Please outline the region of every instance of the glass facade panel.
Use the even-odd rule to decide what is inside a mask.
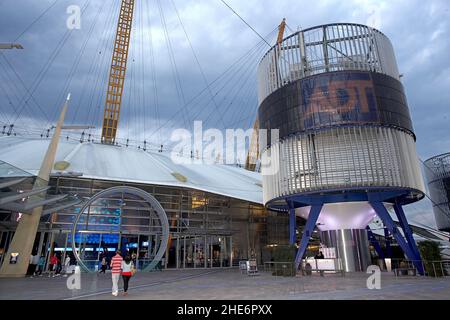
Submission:
[[[261,252],[263,247],[267,245],[267,228],[264,218],[268,213],[262,206],[218,195],[176,187],[162,187],[129,183],[130,186],[141,187],[152,194],[157,191],[156,196],[163,200],[162,205],[168,217],[172,242],[169,250],[163,258],[163,263],[157,268],[211,268],[230,267],[240,259],[250,258],[249,250],[256,253],[259,263],[263,262]],[[117,249],[136,254],[136,264],[139,269],[145,269],[153,260],[161,243],[161,225],[155,213],[139,199],[126,195],[118,194],[113,197],[102,198],[92,204],[81,216],[78,222],[75,237],[75,246],[92,272],[99,267],[103,255],[109,261]],[[56,241],[59,255],[72,254],[72,240],[71,231],[76,216],[82,208],[78,205],[52,214],[43,218],[39,230],[43,235],[41,250],[48,262]],[[101,190],[124,183],[80,178],[52,177],[50,184],[58,192],[76,194],[80,197],[91,197]],[[12,233],[0,225],[0,255],[7,249]],[[287,238],[288,228],[286,224],[284,228],[277,228],[280,238]],[[14,225],[17,215],[10,215]]]

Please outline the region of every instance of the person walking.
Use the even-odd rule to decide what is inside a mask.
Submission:
[[[122,271],[122,275],[124,286],[124,291],[123,295],[126,296],[128,293],[129,281],[132,276],[134,272],[134,266],[131,255],[127,255],[124,260],[123,260],[121,265]]]
[[[31,272],[32,270],[31,277],[32,277],[36,276],[38,268],[40,258],[38,254],[37,254],[32,257],[32,268]]]
[[[69,254],[67,252],[66,257],[64,263],[64,277],[67,277],[69,272],[71,262],[71,258]]]
[[[49,268],[50,272],[48,277],[55,277],[56,272],[57,272],[59,261],[58,256],[57,258],[56,252],[50,259],[50,264]]]
[[[319,251],[319,252],[315,257],[316,260],[319,260],[324,259],[324,255],[323,255],[322,251]],[[324,271],[320,269],[320,276],[324,277],[322,276],[324,276]],[[318,269],[320,268],[318,267],[317,267]]]
[[[119,249],[117,252],[116,250],[116,255],[111,259],[111,263],[110,265],[112,276],[112,295],[117,297],[118,293],[118,284],[121,272],[122,265],[123,259],[121,256]]]
[[[31,254],[30,256],[29,267],[28,265],[27,275],[31,276],[30,277],[30,278],[34,278],[33,277],[37,264],[35,263],[36,261],[35,255]]]
[[[44,272],[45,261],[45,257],[43,254],[39,259],[38,266],[38,270],[37,268],[36,275],[38,276],[42,276],[43,270]]]
[[[57,265],[56,272],[55,276],[60,276],[63,268],[63,264],[62,257],[59,253],[56,255],[57,259]]]
[[[106,274],[107,264],[106,256],[103,256],[101,263],[101,271],[100,269],[99,273],[103,273]]]

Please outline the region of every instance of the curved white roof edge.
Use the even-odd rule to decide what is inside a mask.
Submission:
[[[262,180],[259,173],[251,172],[239,167],[221,164],[194,163],[190,164],[176,164],[167,153],[163,153],[139,150],[132,147],[127,148],[87,142],[82,143],[60,139],[55,162],[67,161],[70,165],[63,171],[53,169],[52,174],[60,172],[73,172],[82,173],[82,178],[168,186],[181,187],[211,193],[263,205],[262,196]],[[43,138],[39,139],[21,137],[5,136],[0,138],[0,160],[10,164],[36,176],[50,141],[49,139]],[[186,183],[177,179],[176,175],[186,178]]]

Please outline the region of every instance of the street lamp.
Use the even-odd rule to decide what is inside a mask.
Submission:
[[[0,50],[3,49],[23,49],[23,46],[21,44],[11,43],[0,43]]]

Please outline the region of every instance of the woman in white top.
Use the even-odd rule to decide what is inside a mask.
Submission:
[[[69,254],[67,254],[65,260],[64,265],[64,269],[65,275],[63,276],[67,277],[67,275],[69,272],[71,259]]]
[[[127,290],[128,292],[129,281],[133,273],[134,266],[131,258],[130,255],[127,255],[122,262],[121,268],[122,270],[122,275],[124,286],[124,295],[126,295],[128,294]]]

